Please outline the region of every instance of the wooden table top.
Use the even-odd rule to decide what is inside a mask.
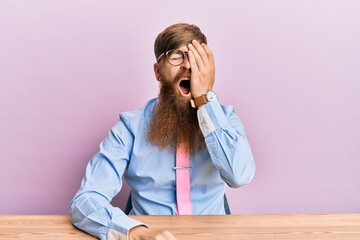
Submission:
[[[305,215],[297,214],[293,215],[235,215],[213,216],[131,216],[134,218],[148,224],[151,228],[168,230],[172,232],[178,240],[227,240],[231,239],[248,240],[281,240],[285,239],[296,240],[311,240],[315,239],[324,240],[360,240],[360,214],[309,214]],[[8,240],[15,239],[41,240],[60,239],[68,240],[75,239],[96,239],[72,226],[69,215],[0,215],[0,239]]]

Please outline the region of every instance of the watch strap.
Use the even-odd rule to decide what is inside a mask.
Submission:
[[[198,108],[203,105],[207,103],[208,102],[206,98],[205,94],[202,95],[198,97],[194,98],[195,107]]]

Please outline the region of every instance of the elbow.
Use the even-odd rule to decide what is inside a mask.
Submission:
[[[229,180],[227,183],[231,188],[238,188],[245,185],[249,184],[253,179],[255,175],[255,164],[253,158],[250,158],[246,163],[244,167],[242,168],[240,172],[238,172],[234,173],[232,178],[230,182]]]
[[[249,184],[252,180],[254,176],[254,172],[251,174],[246,176],[242,176],[235,178],[234,179],[231,183],[228,183],[228,185],[232,188],[238,188],[245,185]]]
[[[69,207],[69,212],[73,225],[74,225],[79,228],[82,229],[81,224],[83,220],[87,217],[87,215],[91,214],[91,209],[85,205],[87,205],[87,203],[88,199],[81,194],[77,194],[72,200]]]
[[[78,209],[77,204],[78,204],[75,198],[71,201],[69,208],[69,212],[71,219],[72,223],[76,226],[78,225],[76,224],[82,221],[80,220],[82,220],[84,216],[81,216],[80,211]]]

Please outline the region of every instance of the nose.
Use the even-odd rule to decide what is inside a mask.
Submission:
[[[188,56],[188,54],[186,51],[185,56],[183,62],[181,65],[182,68],[187,69],[189,70],[191,67]]]

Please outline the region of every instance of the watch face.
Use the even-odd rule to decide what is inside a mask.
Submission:
[[[208,102],[217,100],[217,96],[216,96],[215,92],[211,91],[208,91],[206,94],[206,98]]]

